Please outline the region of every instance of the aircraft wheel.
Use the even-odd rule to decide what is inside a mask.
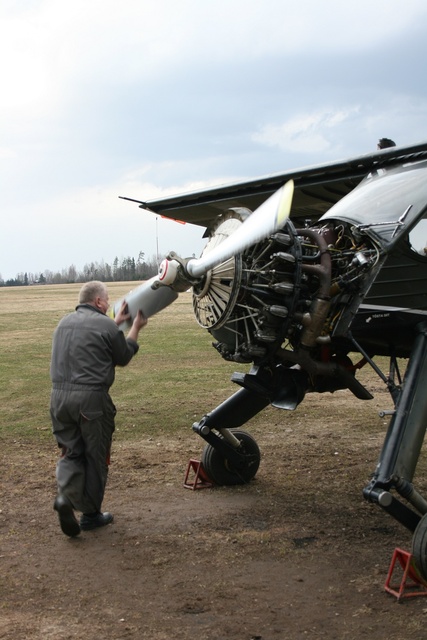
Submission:
[[[414,557],[416,568],[420,574],[423,582],[427,581],[427,514],[422,517],[415,530],[412,540],[412,553]]]
[[[213,482],[218,485],[235,485],[247,483],[254,478],[258,470],[260,462],[260,450],[255,440],[251,435],[244,431],[232,429],[232,433],[240,440],[240,446],[245,455],[251,456],[250,464],[244,469],[235,469],[233,466],[222,454],[209,444],[203,450],[201,462],[206,473]]]

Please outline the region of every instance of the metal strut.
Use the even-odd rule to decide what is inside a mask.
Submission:
[[[427,426],[427,403],[424,384],[427,377],[427,321],[417,325],[418,336],[416,336],[401,389],[397,397],[396,408],[392,416],[378,464],[371,482],[363,491],[364,497],[371,502],[375,502],[407,528],[414,531],[420,519],[417,511],[423,515],[427,512],[427,502],[413,487],[412,482],[424,439]],[[391,494],[392,489],[408,501],[414,510],[403,504]]]

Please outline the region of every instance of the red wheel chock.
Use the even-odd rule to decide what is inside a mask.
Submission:
[[[399,548],[395,548],[392,558],[384,588],[389,593],[397,597],[397,599],[419,596],[427,596],[427,584],[419,575],[418,571],[415,565],[414,559],[412,554]],[[397,563],[402,571],[400,585],[390,585]]]
[[[195,490],[195,489],[208,488],[213,486],[213,483],[207,475],[202,465],[201,461],[194,459],[190,459],[187,468],[184,480],[184,487],[189,488]],[[194,477],[192,481],[188,479],[192,471],[195,473]]]

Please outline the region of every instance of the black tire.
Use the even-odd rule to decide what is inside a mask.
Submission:
[[[412,540],[412,551],[418,576],[425,585],[427,581],[427,514],[422,517],[415,530]]]
[[[257,473],[259,466],[261,457],[259,448],[254,438],[246,432],[241,430],[233,429],[231,431],[240,441],[240,448],[250,459],[248,462],[248,467],[244,469],[235,469],[233,466],[222,454],[209,444],[204,449],[202,455],[202,465],[208,477],[217,485],[236,485],[245,484],[251,481]]]

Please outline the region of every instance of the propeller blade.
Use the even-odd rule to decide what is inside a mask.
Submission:
[[[121,330],[129,329],[139,309],[148,318],[152,316],[165,308],[175,301],[179,294],[167,286],[163,287],[154,286],[159,282],[158,275],[140,285],[123,298],[126,300],[131,318],[130,320],[120,325]],[[114,304],[111,315],[114,318],[121,306],[123,299]]]
[[[196,278],[205,274],[214,267],[235,255],[241,253],[250,246],[266,238],[284,225],[290,213],[294,188],[293,180],[290,180],[278,190],[250,215],[239,228],[231,235],[205,255],[197,259],[192,259],[187,262],[186,269],[190,276]]]

